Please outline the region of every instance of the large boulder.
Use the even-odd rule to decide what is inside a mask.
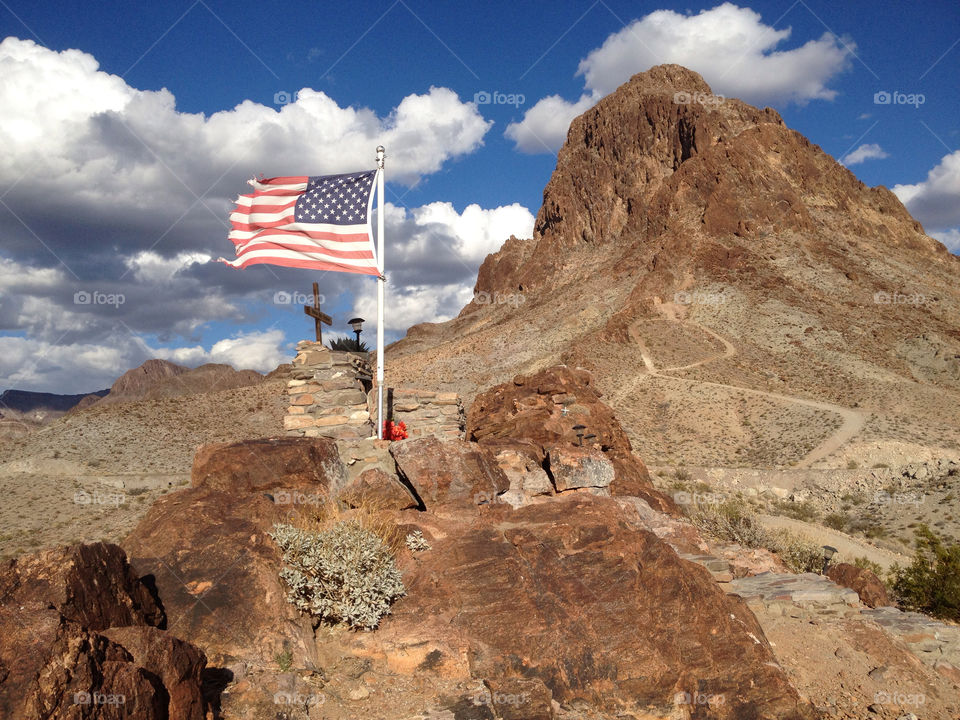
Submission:
[[[653,488],[648,471],[642,461],[633,454],[630,442],[610,408],[600,400],[601,393],[595,388],[589,371],[558,365],[529,376],[517,376],[513,381],[496,386],[477,395],[467,414],[467,438],[483,445],[495,446],[522,441],[537,448],[540,463],[544,462],[550,449],[558,448],[592,447],[602,452],[613,465],[615,475],[609,487],[611,494],[639,496],[660,511],[677,512],[674,502]],[[596,436],[583,440],[578,437],[577,425],[586,426],[579,434]]]
[[[190,480],[194,487],[230,492],[269,492],[275,490],[328,490],[333,493],[345,484],[346,478],[335,440],[323,437],[282,437],[250,440],[233,443],[214,443],[201,446],[195,456]]]
[[[647,717],[670,717],[679,692],[710,700],[708,704],[690,708],[696,718],[810,718],[814,716],[780,669],[756,619],[739,599],[725,595],[705,569],[681,559],[667,543],[639,525],[637,515],[622,500],[581,493],[568,493],[516,509],[494,503],[478,512],[442,515],[422,514],[422,523],[433,539],[432,548],[403,562],[407,596],[397,602],[376,633],[347,636],[343,641],[351,650],[385,662],[396,672],[484,680],[491,689],[512,688],[511,679],[539,680],[559,703],[584,702],[610,713]],[[510,717],[549,717],[548,705],[538,695],[536,715],[523,715],[524,707],[510,708]]]
[[[585,489],[608,490],[615,477],[615,471],[613,465],[601,451],[588,448],[576,448],[554,447],[548,453],[549,468],[558,492],[574,489]]]
[[[361,507],[376,510],[405,510],[419,507],[419,502],[410,489],[406,486],[394,475],[389,474],[380,468],[372,467],[364,470],[341,490],[336,498],[353,508]]]
[[[313,634],[309,619],[301,618],[286,598],[278,573],[281,565],[279,550],[267,535],[275,523],[286,521],[290,516],[316,508],[314,503],[322,502],[322,484],[318,490],[305,489],[281,498],[262,493],[224,492],[197,487],[161,497],[123,543],[137,569],[154,574],[171,627],[203,649],[214,665],[228,667],[240,662],[270,665],[277,654],[289,649],[301,657],[312,657]]]
[[[206,662],[204,654],[194,646],[168,633],[149,627],[128,626],[106,629],[103,634],[130,654],[134,663],[160,679],[167,693],[169,718],[203,718],[205,710],[201,676]]]
[[[7,720],[33,720],[37,718],[123,718],[204,720],[206,711],[201,679],[207,658],[197,648],[156,627],[165,618],[148,584],[137,579],[119,546],[97,543],[90,545],[58,548],[13,560],[0,573],[0,716]]]
[[[885,586],[881,580],[871,571],[864,568],[860,568],[848,563],[837,563],[829,567],[826,574],[832,580],[840,586],[854,590],[864,604],[872,608],[892,605]]]
[[[130,565],[122,548],[114,544],[97,543],[86,545],[61,546],[11,560],[0,572],[0,604],[11,607],[39,600],[54,608],[65,618],[91,630],[102,630],[110,627],[130,625],[164,626],[165,616],[148,582],[142,581]]]
[[[433,509],[439,506],[450,505],[468,506],[492,502],[511,487],[509,481],[494,459],[492,452],[476,444],[460,440],[440,440],[434,437],[425,437],[396,442],[391,445],[390,452],[396,462],[398,474],[416,493],[422,507]]]

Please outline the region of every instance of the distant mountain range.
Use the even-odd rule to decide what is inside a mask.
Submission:
[[[91,395],[99,397],[106,396],[111,390],[105,389],[83,394],[60,394],[10,389],[0,394],[0,417],[13,410],[19,413],[48,412],[66,412]]]
[[[10,389],[0,394],[0,419],[21,423],[27,422],[31,426],[48,423],[72,410],[77,411],[101,403],[113,404],[141,400],[152,400],[242,387],[259,384],[265,377],[254,370],[237,370],[226,364],[206,364],[194,369],[159,359],[152,359],[123,374],[109,389],[99,390],[93,393],[70,395]]]

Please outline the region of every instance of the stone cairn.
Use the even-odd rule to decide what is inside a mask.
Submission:
[[[318,342],[300,341],[288,386],[290,404],[283,421],[287,434],[312,437],[323,436],[344,440],[368,438],[376,434],[376,393],[373,387],[372,369],[366,353],[333,351]],[[410,437],[433,436],[443,439],[464,438],[465,416],[462,401],[457,394],[405,388],[387,388],[385,395],[385,415],[396,423],[404,422]]]

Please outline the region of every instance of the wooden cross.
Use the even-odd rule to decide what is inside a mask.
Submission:
[[[315,322],[316,342],[322,342],[322,324],[332,325],[332,317],[324,313],[320,309],[318,282],[313,282],[313,306],[305,305],[304,310],[305,314],[314,318]]]

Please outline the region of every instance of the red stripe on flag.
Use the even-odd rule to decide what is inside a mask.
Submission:
[[[260,212],[271,213],[281,212],[295,207],[297,200],[295,199],[288,203],[283,205],[272,205],[268,204],[244,206],[242,205],[237,205],[233,212],[248,214]],[[254,197],[261,197],[265,194],[261,193]]]
[[[374,260],[373,253],[368,250],[342,250],[310,245],[301,245],[293,243],[255,242],[237,251],[238,259],[251,252],[273,250],[282,250],[306,253],[320,253],[343,259]]]
[[[265,228],[249,239],[238,239],[230,238],[236,246],[258,241],[262,238],[271,236],[306,237],[317,240],[335,242],[366,242],[370,239],[366,233],[360,233],[342,234],[329,232],[309,231],[292,231],[279,228]],[[242,228],[235,228],[242,231]]]
[[[253,224],[241,223],[231,219],[231,227],[236,230],[252,232],[262,228],[275,228],[292,223],[295,220],[292,212],[277,220],[271,221],[259,221]]]
[[[279,176],[277,177],[262,179],[255,179],[255,181],[261,184],[290,184],[305,183],[309,182],[309,176]]]
[[[379,276],[379,272],[375,266],[370,268],[322,261],[267,257],[261,258],[251,258],[241,263],[240,268],[258,264],[267,264],[291,267],[363,274]]]

